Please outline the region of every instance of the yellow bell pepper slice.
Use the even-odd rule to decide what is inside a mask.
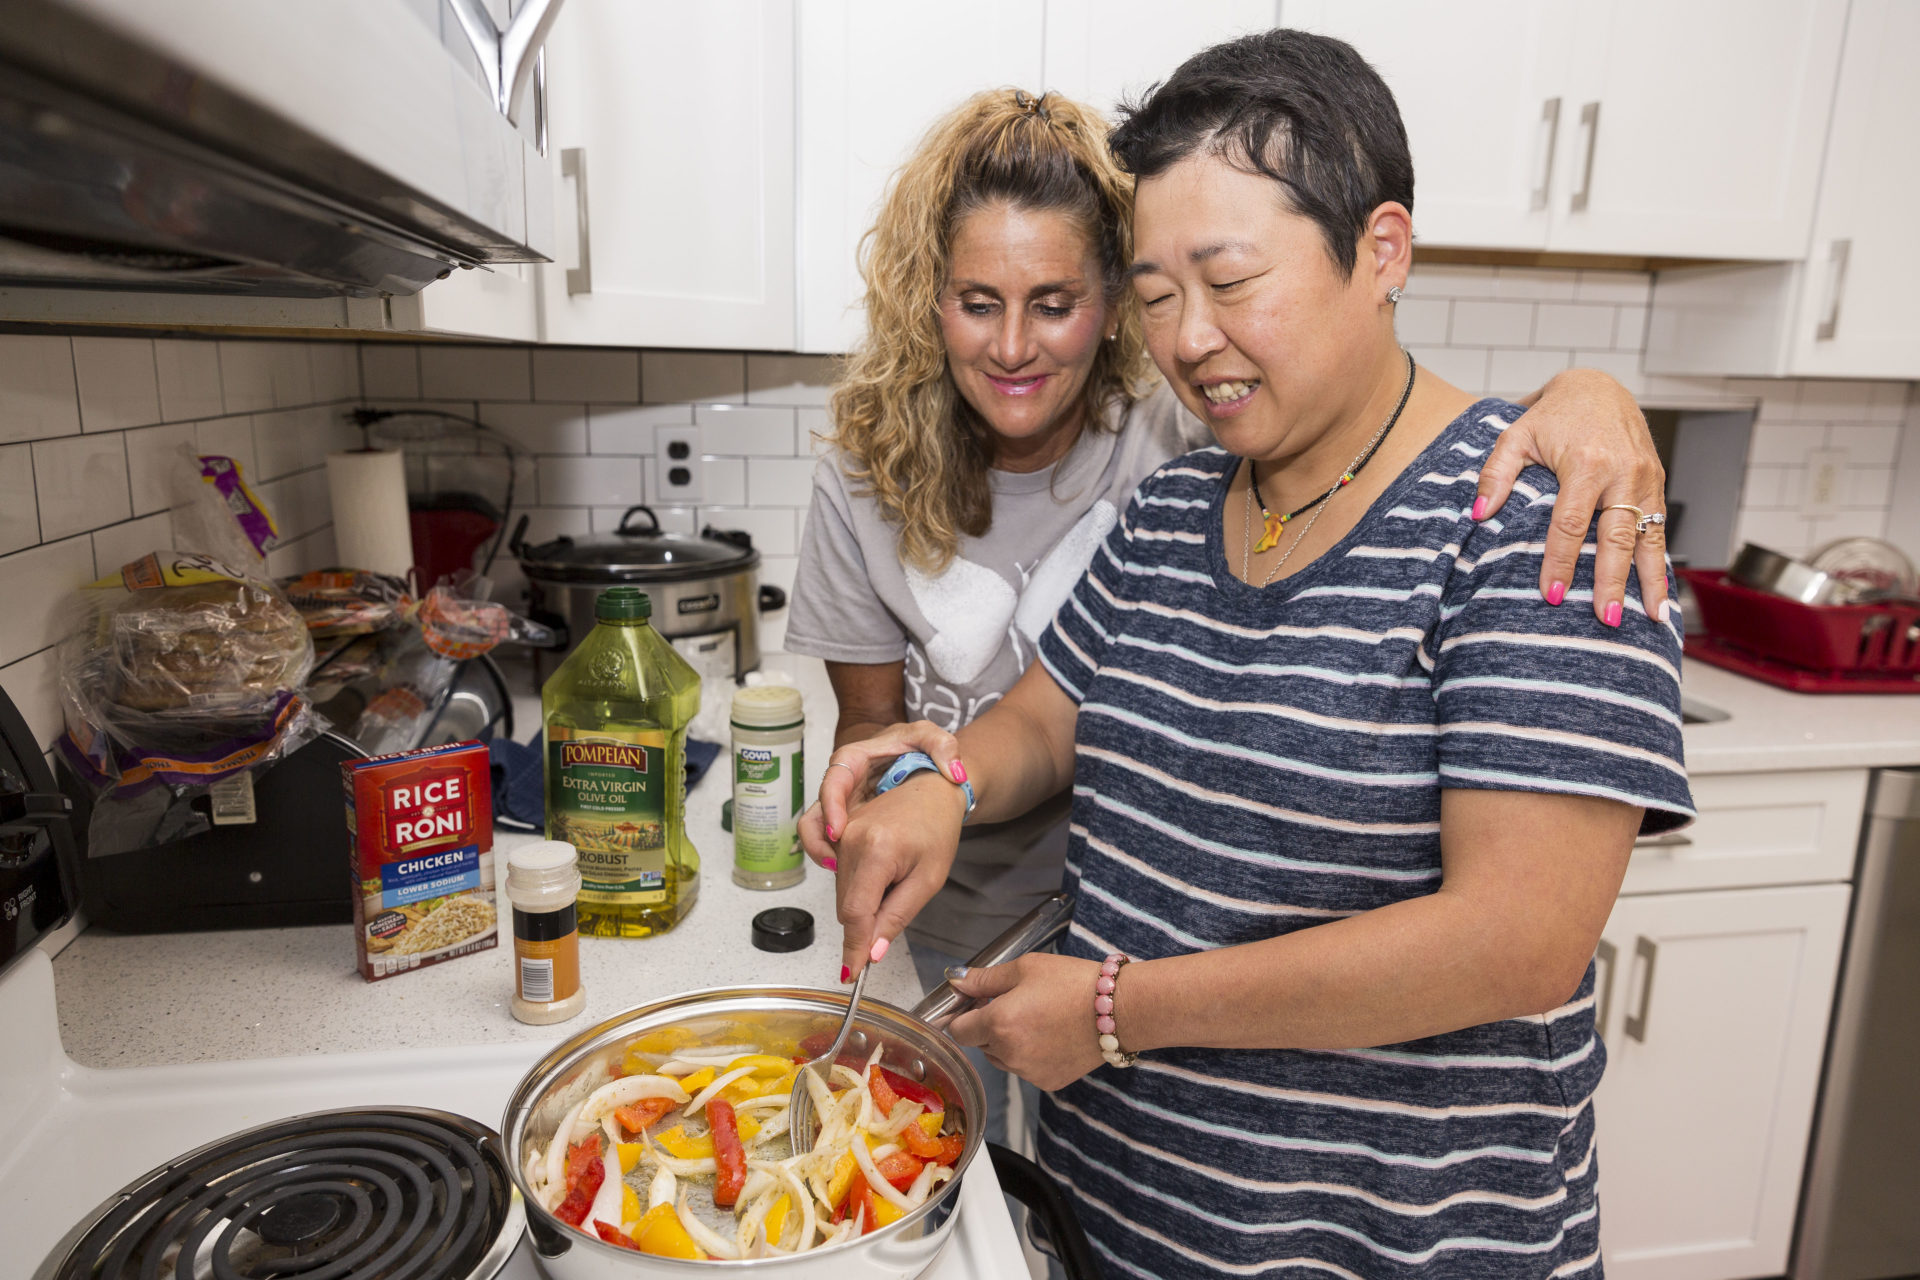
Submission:
[[[677,1125],[654,1137],[653,1141],[663,1150],[675,1158],[686,1159],[712,1158],[715,1154],[711,1133],[704,1133],[697,1136],[689,1136],[683,1126]]]
[[[643,1217],[644,1209],[634,1188],[622,1185],[622,1221],[623,1229],[628,1229],[628,1225]]]
[[[828,1181],[828,1192],[827,1199],[830,1204],[837,1205],[844,1199],[853,1179],[858,1173],[858,1164],[851,1152],[846,1152],[839,1158]]]
[[[639,1164],[645,1149],[645,1143],[617,1143],[616,1149],[622,1173],[631,1173]]]
[[[904,1215],[905,1211],[882,1196],[872,1195],[872,1201],[874,1206],[876,1226],[883,1227],[897,1220]]]
[[[918,1117],[915,1122],[930,1137],[939,1137],[942,1126],[943,1113],[931,1112]]]
[[[764,1220],[764,1225],[767,1239],[776,1245],[780,1241],[788,1215],[791,1209],[791,1197],[784,1194],[777,1199],[769,1210]]]
[[[698,1260],[708,1257],[694,1242],[680,1222],[672,1204],[662,1204],[649,1209],[630,1234],[642,1252],[659,1256]]]
[[[776,1077],[789,1072],[795,1066],[790,1059],[766,1054],[750,1054],[741,1056],[728,1063],[726,1070],[731,1071],[750,1066],[755,1076],[766,1077]]]
[[[679,1083],[690,1095],[698,1092],[711,1084],[718,1074],[713,1067],[704,1067],[684,1077],[680,1078]]]

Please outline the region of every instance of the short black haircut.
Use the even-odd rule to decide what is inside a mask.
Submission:
[[[1140,101],[1124,103],[1109,145],[1120,166],[1141,179],[1155,177],[1198,151],[1214,154],[1245,172],[1262,174],[1279,184],[1293,210],[1318,224],[1333,262],[1349,277],[1356,264],[1357,244],[1372,210],[1391,200],[1413,209],[1413,169],[1406,134],[1394,98],[1378,74],[1349,44],[1328,37],[1281,28],[1238,38],[1195,54]]]

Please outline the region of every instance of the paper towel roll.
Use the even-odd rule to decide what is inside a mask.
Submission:
[[[395,451],[360,450],[330,454],[326,463],[338,558],[340,565],[405,577],[414,563],[403,453]]]

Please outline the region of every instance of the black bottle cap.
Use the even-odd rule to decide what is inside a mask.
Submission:
[[[790,952],[802,950],[812,945],[814,938],[814,923],[811,914],[803,909],[792,907],[777,907],[760,912],[752,919],[752,941],[755,948],[771,952]]]

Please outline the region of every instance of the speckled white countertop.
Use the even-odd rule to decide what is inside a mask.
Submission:
[[[684,923],[666,936],[646,940],[582,939],[582,970],[589,1001],[585,1014],[555,1027],[527,1027],[510,1017],[511,947],[507,946],[370,984],[355,971],[349,926],[133,936],[88,930],[57,957],[55,971],[63,1040],[69,1056],[88,1066],[112,1067],[513,1041],[552,1043],[620,1010],[690,989],[753,981],[835,986],[839,962],[832,879],[811,867],[801,887],[767,894],[740,889],[730,881],[731,839],[718,828],[725,773],[715,772],[690,794],[688,829],[704,860],[700,901]],[[1820,696],[1789,693],[1693,661],[1686,665],[1684,691],[1695,702],[1727,712],[1729,719],[1685,728],[1687,766],[1697,774],[1920,765],[1920,696]],[[807,699],[809,789],[815,788],[830,749],[835,703],[820,662],[774,653],[766,665],[791,672]],[[774,905],[799,905],[814,914],[817,936],[811,949],[780,956],[751,948],[750,916]],[[868,991],[877,999],[909,1008],[921,995],[907,946],[899,945],[876,971]],[[529,735],[538,710],[522,703],[520,737]],[[496,848],[532,837],[501,835]]]
[[[838,988],[839,946],[832,877],[811,866],[801,886],[771,893],[745,890],[731,882],[731,838],[719,826],[720,803],[728,796],[724,754],[688,798],[688,832],[703,858],[698,904],[674,931],[649,939],[581,939],[586,1012],[554,1027],[530,1027],[511,1018],[512,944],[369,984],[356,971],[350,925],[126,936],[89,929],[59,954],[54,966],[63,1045],[71,1058],[90,1067],[120,1067],[504,1042],[554,1043],[622,1010],[695,988],[763,982]],[[767,661],[792,674],[806,696],[808,789],[815,788],[831,747],[835,703],[820,662],[781,654]],[[815,917],[816,942],[804,951],[775,955],[751,947],[750,919],[772,906],[800,906]],[[906,1008],[921,997],[907,945],[896,945],[869,982],[867,995]],[[495,852],[537,837],[500,832]]]

